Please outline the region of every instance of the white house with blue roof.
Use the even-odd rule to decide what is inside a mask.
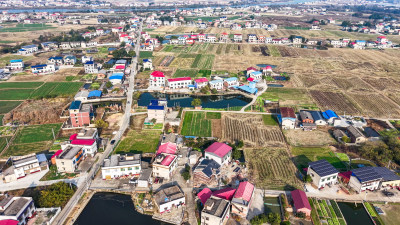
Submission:
[[[319,160],[314,162],[310,162],[307,171],[307,175],[310,175],[312,179],[313,184],[315,184],[318,188],[319,189],[324,187],[327,185],[332,185],[337,183],[337,180],[339,171],[328,162],[327,160],[323,159],[324,160]]]
[[[239,86],[239,82],[237,77],[232,77],[224,79],[224,86],[227,88],[235,87]]]
[[[218,90],[222,90],[224,86],[224,81],[221,79],[217,79],[215,80],[209,81],[209,85],[211,89],[215,89],[214,88]]]
[[[121,72],[117,72],[119,73],[114,73],[109,77],[109,81],[114,85],[119,84],[121,84],[124,77],[124,74]]]
[[[151,123],[151,122],[154,118],[156,121],[156,123],[164,123],[165,117],[166,115],[167,105],[166,101],[153,100],[152,99],[150,103],[147,107],[148,112],[148,116],[146,119],[145,123]]]
[[[322,117],[323,115],[324,119],[328,121],[328,123],[332,124],[333,123],[335,119],[340,119],[338,115],[332,110],[327,110],[324,112],[322,112]]]
[[[248,77],[251,78],[253,78],[254,81],[257,82],[261,80],[262,80],[262,72],[260,71],[254,71],[250,73]]]
[[[370,190],[370,191],[379,189],[381,181],[382,181],[382,175],[376,172],[374,168],[372,167],[362,167],[353,170],[349,181],[349,186],[355,190],[355,191],[360,192],[368,190]]]
[[[52,63],[58,66],[63,64],[64,60],[63,62],[63,57],[61,56],[53,56],[55,57],[51,57],[48,59],[48,63]]]
[[[22,59],[13,59],[15,60],[10,60],[9,68],[12,70],[23,70],[24,67],[24,63]]]
[[[98,73],[99,71],[99,69],[97,63],[96,63],[93,61],[87,61],[84,65],[85,73]]]
[[[143,59],[143,69],[146,70],[146,69],[153,70],[152,59]]]
[[[38,51],[38,46],[34,44],[32,45],[30,45],[22,46],[21,49],[19,49],[18,53],[22,55],[25,55],[32,54]]]
[[[41,65],[37,65],[31,66],[31,69],[32,73],[37,74],[45,74],[54,73],[56,70],[56,68],[54,64],[39,64]]]

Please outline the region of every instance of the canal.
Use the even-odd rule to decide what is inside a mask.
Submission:
[[[360,203],[355,204],[350,202],[338,202],[338,205],[348,225],[374,225],[367,212],[364,208],[362,204]]]
[[[132,201],[131,196],[127,195],[112,193],[105,193],[101,192],[93,195],[93,196],[87,205],[77,219],[73,225],[88,225],[92,224],[101,225],[108,225],[112,224],[125,225],[165,225],[167,224],[156,220],[153,220],[151,216],[138,213],[135,209]]]
[[[188,94],[167,94],[155,92],[151,93],[147,92],[142,94],[139,98],[138,103],[139,106],[148,106],[152,99],[166,99],[168,103],[168,107],[180,106],[181,107],[192,107],[191,103],[194,98],[200,98],[202,102],[202,108],[213,108],[242,107],[250,103],[252,99],[246,97],[240,94],[219,95],[196,96]]]

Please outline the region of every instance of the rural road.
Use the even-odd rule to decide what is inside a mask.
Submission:
[[[78,188],[72,198],[68,202],[57,217],[52,224],[60,225],[64,224],[68,216],[83,194],[90,186],[92,179],[100,168],[105,158],[109,156],[113,150],[115,145],[108,144],[104,152],[96,163],[95,163],[85,179],[82,183]],[[135,45],[136,57],[132,57],[131,68],[131,73],[129,79],[129,85],[127,95],[127,100],[124,115],[122,119],[120,128],[117,133],[112,140],[115,140],[115,144],[119,142],[123,134],[129,125],[132,106],[132,97],[134,90],[134,82],[137,71],[136,68],[137,68],[138,60],[140,49],[140,44],[142,28],[142,24],[141,22],[138,33],[136,47]]]

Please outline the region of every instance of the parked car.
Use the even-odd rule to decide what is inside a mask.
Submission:
[[[109,143],[111,143],[112,146],[115,142],[115,140],[113,140]]]
[[[137,184],[138,182],[137,178],[133,178],[129,180],[129,183],[132,184]]]
[[[395,194],[392,192],[387,191],[383,191],[383,194],[388,197],[393,197]]]

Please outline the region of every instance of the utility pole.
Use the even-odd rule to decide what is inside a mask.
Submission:
[[[55,137],[54,131],[54,128],[52,128],[53,139],[57,139]]]

